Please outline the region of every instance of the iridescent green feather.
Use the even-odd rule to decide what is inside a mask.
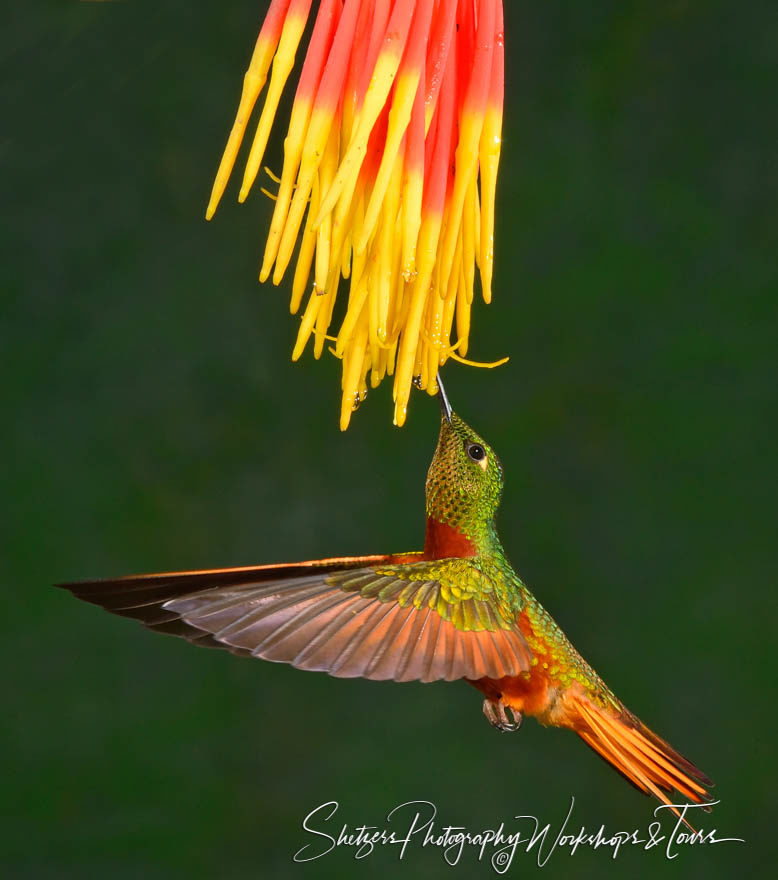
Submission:
[[[426,561],[377,567],[372,575],[343,572],[328,576],[327,582],[348,592],[359,592],[364,598],[376,598],[383,602],[396,602],[403,607],[432,608],[445,620],[450,621],[458,630],[471,631],[513,629],[518,615],[523,607],[521,594],[510,588],[508,582],[489,560],[479,557]]]

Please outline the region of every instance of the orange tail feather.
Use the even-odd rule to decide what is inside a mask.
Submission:
[[[705,774],[625,709],[620,716],[599,707],[587,698],[582,697],[574,701],[579,723],[575,725],[576,732],[594,750],[640,791],[653,795],[681,819],[681,814],[667,794],[675,791],[695,804],[705,804],[711,797],[706,787],[713,784]],[[692,827],[684,818],[685,825]]]

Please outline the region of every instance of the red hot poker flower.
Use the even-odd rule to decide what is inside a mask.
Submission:
[[[496,180],[500,155],[504,81],[503,0],[320,0],[298,84],[284,147],[284,160],[259,280],[280,284],[297,251],[290,309],[295,315],[306,301],[292,358],[297,361],[312,337],[314,357],[320,357],[328,340],[343,364],[340,426],[344,430],[360,401],[387,376],[394,376],[394,424],[404,424],[412,383],[435,394],[437,369],[450,357],[463,361],[467,353],[477,268],[485,303],[491,301]],[[257,99],[267,82],[267,91],[241,185],[239,201],[244,201],[258,176],[276,114],[311,12],[312,0],[272,0],[246,74],[237,114],[214,184],[206,215],[210,220],[225,190]],[[336,336],[329,333],[341,281],[348,281],[347,300]]]

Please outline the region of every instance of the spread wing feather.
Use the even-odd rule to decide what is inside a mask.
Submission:
[[[121,615],[137,619],[151,629],[185,638],[197,645],[222,648],[241,655],[290,664],[301,669],[326,672],[339,678],[362,677],[375,680],[424,681],[512,677],[530,668],[531,654],[519,629],[505,619],[489,596],[471,596],[450,607],[441,597],[441,585],[431,574],[427,578],[418,557],[371,556],[342,558],[287,565],[161,574],[63,585],[79,598]],[[462,621],[474,622],[474,628],[463,629]]]

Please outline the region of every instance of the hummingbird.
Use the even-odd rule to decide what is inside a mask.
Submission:
[[[345,678],[427,682],[463,680],[481,692],[483,713],[491,725],[504,733],[518,730],[525,715],[535,717],[542,725],[569,728],[638,790],[654,796],[681,817],[670,796],[675,792],[708,810],[710,778],[630,712],[580,654],[512,568],[497,534],[496,517],[504,486],[503,468],[493,449],[453,411],[439,376],[440,436],[426,479],[426,532],[424,550],[408,553],[329,558],[295,563],[154,574],[63,584],[74,596],[122,616],[138,619],[151,630],[182,637],[195,644]]]

